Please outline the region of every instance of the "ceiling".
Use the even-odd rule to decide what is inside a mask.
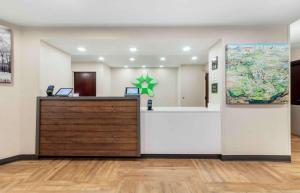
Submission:
[[[207,26],[248,25],[259,25],[290,24],[300,17],[300,0],[37,0],[0,0],[0,19],[16,24],[26,26],[196,26]]]
[[[140,67],[144,65],[148,67],[158,67],[162,65],[166,67],[176,67],[182,64],[188,64],[199,65],[207,64],[208,60],[208,49],[218,40],[206,38],[200,39],[164,39],[137,39],[132,40],[122,39],[48,39],[42,40],[57,48],[66,52],[72,56],[72,62],[101,62],[98,57],[105,57],[103,62],[112,67],[122,67],[126,66],[131,67]],[[186,46],[188,46],[192,49],[186,53],[181,49]],[[136,47],[139,51],[133,53],[128,50],[132,47]],[[81,52],[76,49],[79,47],[83,47],[87,50],[85,52]],[[193,55],[197,57],[197,60],[192,60]],[[135,58],[135,61],[129,61],[131,57]],[[160,60],[161,57],[166,57],[165,61]]]

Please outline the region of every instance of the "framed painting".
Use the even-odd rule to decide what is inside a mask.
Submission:
[[[12,81],[12,35],[11,30],[4,28],[0,27],[0,83],[11,83]]]
[[[226,100],[227,104],[283,104],[288,102],[289,82],[289,48],[287,43],[255,43],[253,44],[230,44],[226,46],[226,63],[225,67],[226,79]]]

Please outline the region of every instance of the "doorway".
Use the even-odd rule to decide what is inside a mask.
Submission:
[[[96,72],[74,72],[74,92],[79,94],[79,96],[96,96]]]

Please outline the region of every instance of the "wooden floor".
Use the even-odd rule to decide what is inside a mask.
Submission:
[[[119,193],[221,193],[225,192],[262,193],[270,192],[275,193],[300,193],[300,138],[296,137],[292,137],[292,163],[264,162],[223,162],[218,160],[176,159],[152,159],[130,160],[55,160],[21,161],[0,166],[0,193],[51,193]]]

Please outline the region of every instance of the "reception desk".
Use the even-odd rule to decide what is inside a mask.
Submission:
[[[39,156],[94,156],[117,157],[140,157],[140,106],[139,97],[132,97],[43,97],[38,97],[37,102],[37,130],[36,153]]]
[[[205,157],[204,155],[208,155],[207,157],[216,157],[213,155],[217,155],[221,154],[221,122],[220,107],[211,107],[207,108],[203,107],[154,107],[152,111],[148,111],[144,108],[141,109],[141,153],[145,155],[151,155],[164,156],[168,155],[183,156],[190,155],[195,156],[200,155],[200,157]]]

